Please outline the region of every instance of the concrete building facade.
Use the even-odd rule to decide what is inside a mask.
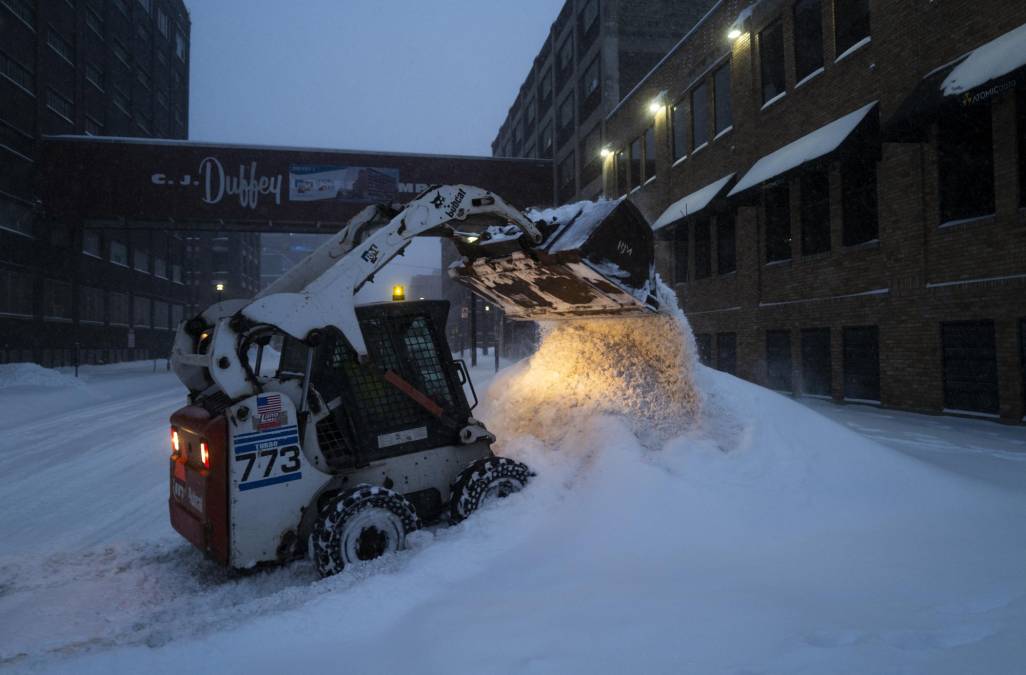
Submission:
[[[581,198],[593,198],[602,193],[602,167],[599,158],[605,116],[674,43],[701,18],[714,0],[567,0],[553,24],[492,145],[493,156],[553,159],[553,184],[560,202]]]
[[[604,194],[611,198],[629,195],[656,227],[658,271],[674,285],[696,335],[703,361],[783,392],[921,411],[989,416],[1015,423],[1023,421],[1026,360],[1026,5],[997,0],[899,3],[886,0],[722,0],[605,119]]]

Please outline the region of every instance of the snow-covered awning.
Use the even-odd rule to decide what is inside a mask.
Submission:
[[[657,230],[680,219],[693,215],[702,210],[727,187],[726,186],[736,175],[732,173],[693,192],[670,205],[656,220],[652,225],[652,230]]]
[[[733,196],[794,169],[806,163],[834,152],[859,126],[867,117],[872,109],[878,104],[874,101],[806,135],[758,160],[730,191],[728,196]]]
[[[999,93],[1026,85],[1026,24],[1016,28],[927,74],[905,100],[886,126],[886,136],[898,139],[921,135],[922,122],[932,119],[944,106],[963,107],[986,102]]]

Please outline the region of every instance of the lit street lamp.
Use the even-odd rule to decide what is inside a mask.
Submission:
[[[225,284],[221,282],[217,282],[215,286],[215,290],[217,291],[218,295],[218,300],[219,302],[223,300],[223,295],[225,288]]]

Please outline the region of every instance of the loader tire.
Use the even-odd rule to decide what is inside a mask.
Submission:
[[[310,553],[318,573],[324,578],[342,571],[346,565],[371,560],[404,548],[406,535],[420,527],[420,521],[413,506],[404,496],[383,487],[365,484],[340,493],[329,500],[321,510],[310,537]]]
[[[504,457],[489,457],[475,462],[462,471],[451,486],[450,507],[450,523],[455,524],[462,521],[487,502],[505,497],[523,489],[534,473],[524,464]]]

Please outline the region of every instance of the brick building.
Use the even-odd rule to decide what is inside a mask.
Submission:
[[[492,156],[554,159],[554,188],[561,201],[570,201],[579,195],[592,199],[602,193],[602,168],[598,153],[601,143],[603,121],[607,113],[649,70],[669,48],[699,20],[712,4],[714,0],[567,0],[553,24],[492,145]]]
[[[188,134],[189,16],[182,0],[85,0],[76,3],[53,0],[0,0],[0,361],[36,361],[48,366],[72,363],[76,344],[80,346],[82,362],[142,358],[151,352],[167,353],[173,324],[184,313],[188,298],[183,269],[185,243],[172,231],[112,229],[85,231],[76,223],[47,220],[41,216],[38,187],[39,139],[45,135],[74,134],[184,138]]]
[[[657,258],[661,275],[674,283],[707,363],[783,392],[932,412],[948,411],[998,417],[1014,423],[1023,420],[1026,348],[1026,4],[1000,1],[892,2],[888,0],[722,0],[606,117],[604,144],[604,191],[609,198],[629,194],[658,229]]]

